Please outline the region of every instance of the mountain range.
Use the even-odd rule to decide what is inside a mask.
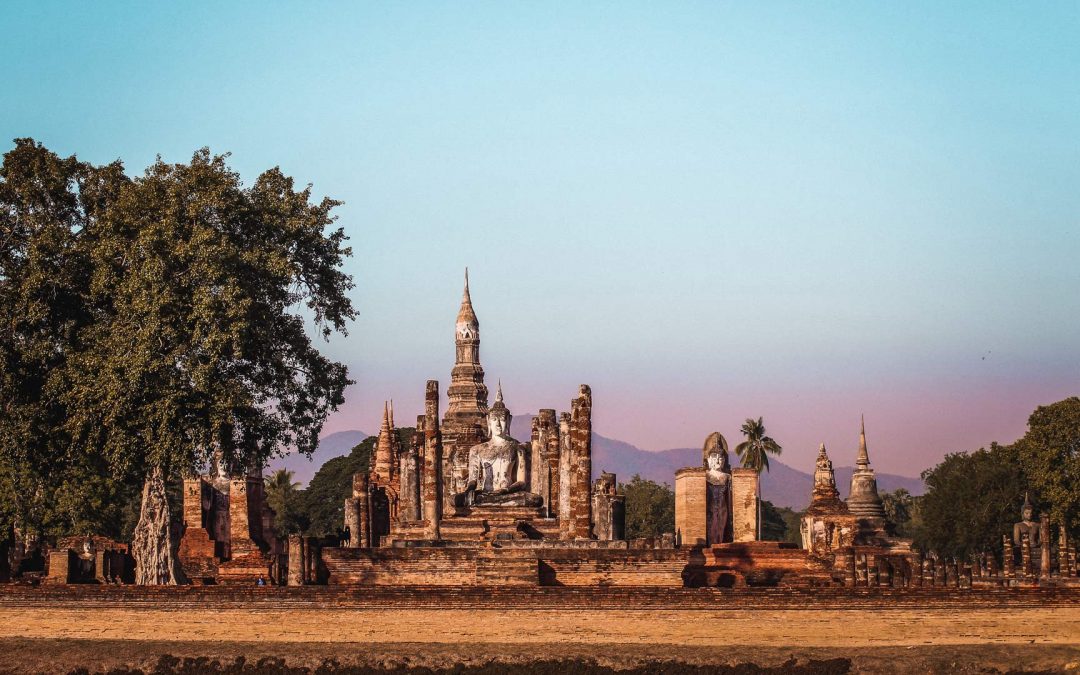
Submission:
[[[701,448],[679,448],[660,451],[646,451],[626,442],[604,436],[593,432],[593,473],[595,479],[603,470],[615,473],[620,481],[627,482],[636,474],[646,479],[673,486],[675,471],[686,466],[701,466]],[[788,466],[776,458],[770,458],[770,469],[762,474],[761,485],[762,497],[777,506],[800,510],[808,506],[813,484],[813,475]],[[311,459],[298,455],[291,455],[274,460],[269,466],[270,470],[284,468],[294,472],[294,479],[305,486],[322,464],[331,458],[347,454],[352,448],[368,436],[363,431],[351,430],[330,434],[323,438]],[[922,479],[878,472],[876,476],[879,490],[883,492],[903,488],[913,495],[921,495],[925,489]],[[513,417],[511,432],[514,438],[528,440],[531,432],[531,415]],[[849,466],[834,467],[837,485],[842,497],[846,497],[853,468]],[[738,458],[732,452],[731,459],[733,466],[738,466]]]

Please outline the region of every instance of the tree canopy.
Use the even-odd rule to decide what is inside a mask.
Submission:
[[[339,269],[349,252],[342,229],[331,229],[336,200],[312,200],[310,187],[299,189],[277,167],[264,172],[247,188],[222,156],[200,149],[187,164],[154,163],[141,177],[128,177],[119,161],[101,167],[57,155],[30,139],[19,139],[0,165],[0,494],[0,517],[29,531],[102,531],[124,519],[114,511],[120,494],[156,471],[169,478],[207,469],[214,461],[237,473],[287,451],[313,452],[327,414],[341,404],[348,380],[345,366],[321,356],[307,333],[309,325],[324,339],[345,329],[355,313],[347,294],[353,281]]]
[[[1080,534],[1080,398],[1072,397],[1050,405],[1038,407],[1029,418],[1027,433],[1015,443],[1016,452],[1031,488],[1043,502],[1053,522],[1065,524],[1074,534]]]
[[[675,493],[668,485],[645,479],[635,473],[630,482],[619,484],[619,492],[626,497],[625,527],[627,539],[650,537],[657,537],[664,533],[675,531]]]
[[[943,556],[965,559],[982,552],[1000,550],[1002,536],[1011,533],[1012,525],[1019,519],[1019,510],[1028,485],[1015,448],[994,443],[989,449],[980,449],[971,453],[954,453],[947,455],[941,463],[921,475],[928,489],[918,502],[921,522],[912,534],[917,548]]]

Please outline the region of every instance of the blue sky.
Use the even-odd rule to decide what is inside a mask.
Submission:
[[[859,413],[866,413],[872,458],[879,469],[914,475],[948,452],[1016,438],[1033,408],[1080,392],[1080,3],[223,3],[6,3],[0,9],[1,136],[32,136],[56,151],[99,163],[119,158],[135,173],[154,160],[185,161],[199,146],[232,153],[231,164],[248,181],[275,164],[317,192],[344,200],[339,221],[351,237],[359,321],[327,347],[359,380],[328,430],[376,428],[383,398],[395,398],[399,423],[420,411],[425,379],[448,381],[462,269],[470,266],[487,372],[502,381],[511,410],[565,409],[579,382],[593,384],[598,431],[652,449],[697,445],[714,429],[736,440],[741,419],[762,414],[790,464],[807,469],[824,440],[840,465],[854,458]]]

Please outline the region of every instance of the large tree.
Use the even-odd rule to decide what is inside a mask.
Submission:
[[[14,440],[3,440],[3,452],[13,460],[4,480],[20,481],[21,512],[48,498],[48,489],[33,489],[64,482],[54,475],[101,460],[113,476],[143,481],[142,513],[134,537],[138,581],[164,584],[178,578],[168,536],[169,509],[164,481],[220,463],[231,473],[261,467],[269,457],[288,451],[312,452],[327,414],[339,405],[348,381],[345,366],[321,356],[306,331],[312,324],[325,340],[355,316],[347,294],[353,283],[339,268],[349,252],[342,229],[330,229],[335,200],[312,201],[310,188],[298,190],[277,168],[266,171],[248,188],[220,157],[201,149],[188,164],[155,163],[142,176],[128,180],[118,163],[96,169],[73,159],[61,160],[31,141],[20,141],[5,159],[0,240],[0,293],[14,302],[4,307],[2,403]]]
[[[1064,524],[1076,535],[1080,535],[1080,398],[1072,397],[1050,405],[1038,407],[1030,417],[1026,434],[1014,445],[1030,485],[1044,503],[1052,521],[1058,524]]]
[[[1012,525],[1018,520],[1020,507],[1028,485],[1015,448],[994,443],[990,448],[968,453],[949,453],[942,462],[921,474],[928,490],[919,500],[919,520],[912,533],[916,547],[925,552],[933,552],[942,556],[966,559],[982,552],[1001,550],[1002,535],[1011,534]]]
[[[664,533],[675,531],[675,496],[673,491],[668,485],[645,479],[635,474],[630,481],[619,485],[619,493],[625,495],[626,501],[625,525],[627,538],[658,537]]]
[[[96,168],[73,157],[62,158],[30,139],[17,139],[0,166],[0,525],[5,530],[13,526],[30,541],[42,534],[118,533],[121,507],[130,490],[111,473],[100,455],[74,445],[68,424],[70,412],[66,398],[71,386],[71,362],[85,346],[80,335],[95,318],[85,293],[93,274],[86,244],[87,232],[97,226],[108,204],[128,181],[118,163]]]

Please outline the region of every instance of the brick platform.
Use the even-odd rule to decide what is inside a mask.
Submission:
[[[500,585],[527,586],[647,586],[682,587],[689,554],[686,550],[662,549],[629,550],[625,548],[527,546],[515,543],[504,548],[447,546],[440,547],[355,549],[351,548],[329,548],[323,550],[323,560],[330,574],[329,583],[383,586],[415,585],[448,586],[496,586]]]

